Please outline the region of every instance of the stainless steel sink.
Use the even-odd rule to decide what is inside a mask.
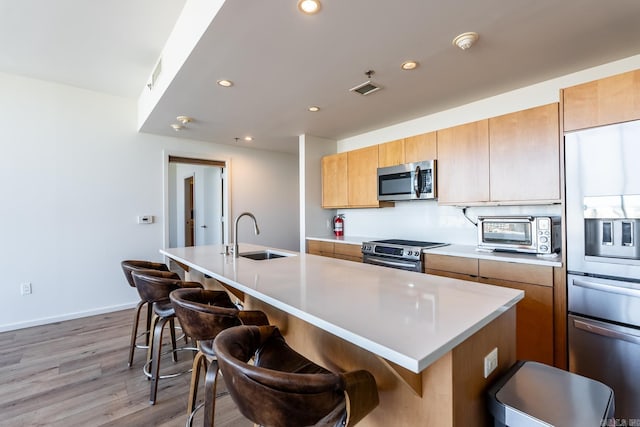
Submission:
[[[281,252],[277,252],[269,250],[260,250],[262,251],[257,251],[241,253],[238,255],[241,257],[247,258],[255,260],[266,260],[279,258],[293,256],[295,255],[293,254]]]

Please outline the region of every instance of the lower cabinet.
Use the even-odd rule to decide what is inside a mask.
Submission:
[[[307,253],[311,254],[318,255],[357,262],[362,262],[361,246],[356,244],[341,243],[313,240],[307,240]]]
[[[507,262],[450,256],[429,254],[425,256],[425,273],[523,290],[525,294],[524,299],[517,304],[516,311],[516,331],[517,335],[516,358],[524,360],[532,360],[547,364],[554,365],[554,308],[553,267]]]

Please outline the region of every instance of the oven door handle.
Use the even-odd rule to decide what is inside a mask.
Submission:
[[[410,263],[398,261],[394,261],[373,257],[367,257],[365,263],[382,266],[398,267],[405,268],[415,268],[415,263]]]
[[[610,328],[605,327],[586,321],[575,319],[573,319],[573,323],[575,328],[594,334],[603,336],[614,339],[619,339],[636,344],[640,344],[640,336],[633,334],[621,332]]]
[[[573,285],[584,288],[599,291],[619,294],[629,296],[640,297],[640,290],[632,287],[626,286],[619,282],[619,284],[613,285],[598,283],[581,279],[575,279],[575,277],[572,281]]]

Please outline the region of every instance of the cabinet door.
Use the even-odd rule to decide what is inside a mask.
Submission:
[[[437,131],[438,175],[438,203],[443,204],[455,204],[462,205],[470,203],[486,202],[490,200],[489,187],[489,153],[488,120],[479,121]]]
[[[404,147],[405,161],[406,163],[437,159],[437,152],[436,131],[423,134],[417,135],[404,139]]]
[[[359,245],[343,243],[335,243],[334,248],[334,257],[336,258],[358,262],[362,262],[361,246]]]
[[[425,257],[425,273],[467,280],[476,281],[478,276],[478,260],[474,258],[469,258],[453,256],[432,254],[427,254]]]
[[[554,103],[489,119],[490,167],[490,191],[491,201],[536,201],[560,201],[560,148],[558,103]]]
[[[553,273],[552,267],[494,261],[480,260],[479,265],[480,282],[489,284],[523,290],[526,296],[516,305],[516,332],[517,336],[516,355],[517,359],[531,360],[553,365],[554,361]]]
[[[347,206],[348,202],[348,165],[347,163],[348,157],[346,153],[340,153],[332,155],[326,156],[322,158],[322,208],[334,208]]]
[[[352,207],[378,207],[377,192],[378,145],[367,147],[347,152],[348,160],[348,205]]]
[[[564,121],[564,130],[568,131],[640,119],[640,70],[636,70],[568,88],[562,90]]]
[[[323,256],[328,257],[334,257],[334,243],[324,241],[312,240],[307,240],[307,252],[310,254]]]
[[[405,163],[405,148],[403,139],[396,140],[378,145],[378,167],[383,167],[399,165]]]

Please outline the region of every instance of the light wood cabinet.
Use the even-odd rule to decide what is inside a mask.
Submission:
[[[464,204],[490,201],[489,182],[489,146],[488,119],[474,122],[437,131],[437,141],[438,163],[437,173],[438,179],[438,204]]]
[[[362,262],[361,245],[343,243],[322,241],[316,240],[307,240],[307,252],[311,254],[347,260],[357,262]]]
[[[437,144],[436,131],[423,134],[415,135],[410,137],[389,142],[378,145],[379,160],[379,167],[395,166],[406,163],[437,159]]]
[[[348,206],[347,153],[339,153],[323,157],[321,162],[322,176],[322,208],[338,208]]]
[[[472,258],[427,254],[425,258],[425,273],[448,277],[523,290],[526,296],[516,305],[516,328],[517,338],[516,355],[518,359],[533,360],[554,366],[554,273],[552,267]],[[558,360],[559,366],[563,366],[564,360]]]
[[[405,163],[405,140],[403,139],[392,141],[378,145],[378,167],[386,167],[399,165]]]
[[[635,70],[567,88],[562,90],[564,126],[564,131],[569,131],[640,119],[640,70]]]
[[[404,162],[406,163],[417,162],[427,160],[437,159],[437,142],[436,131],[422,134],[409,137],[404,139],[404,151],[405,157]]]
[[[351,207],[378,207],[379,205],[377,198],[377,178],[378,156],[378,147],[375,145],[347,152],[347,157],[348,205]]]
[[[559,125],[559,103],[553,103],[542,106],[504,115],[489,119],[489,142],[490,198],[492,202],[530,201],[535,202],[560,202],[560,148]]]
[[[542,203],[556,203],[560,201],[560,154],[559,111],[558,102],[489,119],[437,131],[438,169],[438,200],[440,204],[461,205]]]

